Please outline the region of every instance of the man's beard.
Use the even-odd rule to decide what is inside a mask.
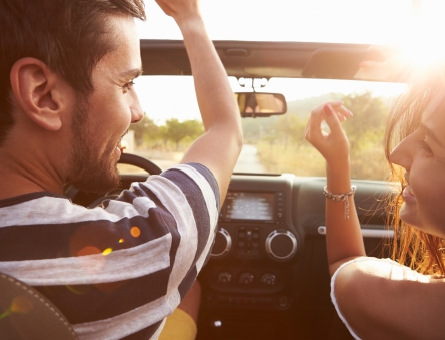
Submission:
[[[67,179],[68,183],[73,185],[78,189],[85,192],[104,193],[116,188],[120,183],[120,179],[116,163],[111,157],[113,152],[117,145],[113,145],[107,146],[104,154],[99,155],[99,147],[100,141],[94,139],[94,131],[90,131],[88,123],[89,119],[89,105],[85,99],[78,98],[76,107],[74,111],[72,124],[73,142],[69,159],[69,175]]]

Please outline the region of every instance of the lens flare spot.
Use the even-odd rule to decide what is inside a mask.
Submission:
[[[101,253],[105,256],[109,255],[113,250],[112,249],[112,248],[107,248]]]
[[[130,230],[131,235],[136,238],[140,236],[141,232],[139,228],[135,226],[133,226]]]
[[[19,313],[24,314],[28,313],[32,310],[33,306],[31,302],[26,296],[23,296],[19,295],[13,299],[10,309],[12,313]]]
[[[33,305],[31,301],[30,301],[28,297],[21,295],[17,295],[19,296],[14,297],[10,306],[7,310],[0,315],[0,320],[5,318],[15,313],[23,314],[27,314],[28,313],[33,309]]]
[[[119,281],[115,282],[112,282],[99,284],[95,284],[94,287],[99,290],[106,293],[111,292],[125,285],[126,281]]]
[[[68,285],[66,286],[65,286],[68,290],[77,295],[82,295],[87,293],[91,290],[91,286],[87,285],[76,285],[74,286]]]
[[[96,247],[92,246],[88,246],[83,248],[77,252],[78,260],[80,265],[83,270],[91,274],[99,272],[103,267],[105,263],[105,259],[104,256],[97,257],[91,258],[88,256],[97,255],[102,255],[102,251],[101,251]]]
[[[118,243],[121,243],[119,244],[124,243],[124,239],[122,238],[120,239],[119,239]]]
[[[79,256],[85,256],[99,254],[102,252],[96,247],[92,246],[86,246],[78,251],[76,255]]]

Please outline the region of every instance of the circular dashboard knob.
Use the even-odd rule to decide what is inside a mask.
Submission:
[[[230,251],[232,244],[231,236],[230,235],[225,229],[221,228],[220,227],[217,231],[215,238],[215,241],[211,251],[211,256],[214,258],[220,258],[224,256]]]
[[[287,260],[291,258],[296,252],[297,248],[297,240],[293,233],[289,231],[283,229],[279,229],[274,231],[269,234],[266,240],[265,245],[266,251],[270,257],[276,260],[281,261]]]
[[[270,273],[265,273],[261,278],[260,282],[265,285],[270,286],[272,286],[276,284],[276,276],[274,274]]]
[[[218,274],[217,278],[217,282],[220,283],[225,284],[230,283],[232,276],[229,272],[222,272]]]
[[[245,285],[251,285],[253,283],[254,279],[254,275],[248,272],[243,272],[239,277],[239,283]]]

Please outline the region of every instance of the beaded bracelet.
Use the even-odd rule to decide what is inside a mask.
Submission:
[[[338,201],[343,201],[344,203],[344,216],[345,220],[349,220],[349,197],[354,195],[357,189],[358,188],[354,185],[351,186],[351,191],[345,194],[341,194],[337,195],[332,193],[327,190],[327,186],[324,187],[323,193],[326,198],[331,200]]]

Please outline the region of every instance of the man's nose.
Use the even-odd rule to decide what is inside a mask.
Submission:
[[[130,105],[131,115],[131,123],[136,123],[140,122],[143,118],[144,117],[144,113],[139,101],[137,94],[133,91],[132,94],[132,101]]]

